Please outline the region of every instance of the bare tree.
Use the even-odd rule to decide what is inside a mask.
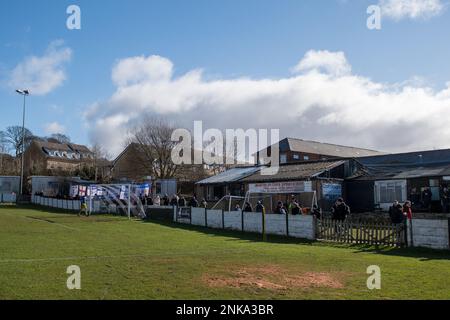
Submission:
[[[164,119],[147,116],[143,118],[141,122],[131,131],[130,143],[135,143],[139,151],[143,157],[144,164],[154,177],[158,179],[166,179],[173,178],[177,173],[179,166],[173,163],[171,156],[172,150],[176,143],[171,140],[172,132],[175,130],[175,126]]]
[[[11,127],[7,127],[6,131],[2,132],[7,145],[11,146],[11,148],[15,151],[15,155],[17,156],[21,153],[22,149],[22,134],[24,134],[25,138],[25,149],[28,147],[34,138],[34,137],[31,131],[25,128],[24,131],[23,131],[21,126],[9,126]]]
[[[112,158],[111,157],[111,156],[99,143],[95,143],[92,147],[91,150],[93,154],[93,166],[95,170],[95,174],[94,179],[97,183],[99,179],[104,182],[107,177],[107,171],[109,171],[109,163],[108,159]]]
[[[71,141],[70,137],[64,134],[60,133],[53,133],[48,139],[47,137],[47,141],[51,142],[55,142],[63,144],[69,144]]]
[[[4,172],[4,163],[3,165],[4,159],[4,154],[8,151],[7,144],[8,144],[4,132],[0,132],[0,174],[3,174]]]

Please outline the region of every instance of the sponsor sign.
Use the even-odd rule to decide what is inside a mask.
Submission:
[[[288,182],[262,183],[255,183],[249,185],[249,191],[252,193],[271,193],[275,194],[278,193],[291,193],[312,192],[312,181],[290,181]]]

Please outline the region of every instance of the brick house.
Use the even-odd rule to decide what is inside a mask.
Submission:
[[[26,150],[24,156],[24,170],[25,176],[36,175],[73,175],[77,170],[81,170],[84,167],[93,167],[95,158],[93,153],[84,145],[58,143],[36,140],[34,140]]]
[[[0,175],[15,175],[19,173],[19,169],[20,161],[17,161],[17,159],[11,155],[4,153],[0,153]]]
[[[280,164],[296,163],[301,162],[324,160],[343,158],[355,158],[371,156],[383,155],[384,153],[378,151],[360,148],[337,145],[328,143],[324,143],[293,138],[286,138],[277,143],[279,144]],[[263,149],[255,154],[257,164],[262,164],[264,159],[260,157],[260,153],[267,149]],[[267,152],[270,157],[271,147],[273,146],[269,146]]]

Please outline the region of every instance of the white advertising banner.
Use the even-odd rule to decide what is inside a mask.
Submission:
[[[261,183],[249,184],[249,193],[270,193],[274,194],[279,193],[291,193],[312,192],[312,181],[289,181],[287,182]]]

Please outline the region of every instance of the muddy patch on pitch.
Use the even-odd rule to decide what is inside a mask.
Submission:
[[[207,274],[203,276],[203,281],[210,287],[221,288],[225,287],[240,288],[249,287],[276,290],[285,290],[295,288],[318,288],[318,287],[339,289],[344,287],[341,281],[330,273],[322,272],[317,272],[295,273],[277,266],[268,266],[264,267],[248,267],[232,270],[229,275],[213,275]]]

